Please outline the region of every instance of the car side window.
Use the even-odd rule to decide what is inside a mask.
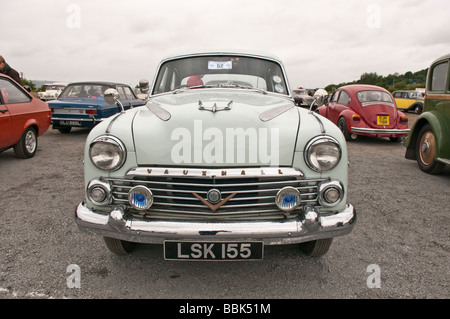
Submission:
[[[0,79],[0,90],[2,97],[3,103],[8,104],[26,103],[31,101],[31,98],[28,96],[12,83],[6,79],[1,78],[3,79]]]
[[[344,91],[341,91],[341,93],[339,97],[338,102],[340,104],[349,104],[350,100],[348,93]]]
[[[127,99],[123,86],[118,86],[117,88],[117,92],[118,90],[120,100],[127,100]]]
[[[333,93],[333,95],[331,99],[331,102],[336,102],[338,98],[339,92],[338,90],[337,92]]]
[[[125,95],[126,93],[126,98],[127,100],[131,100],[135,99],[135,97],[130,87],[124,87]]]
[[[444,91],[446,87],[446,82],[448,75],[448,61],[445,61],[434,66],[431,71],[431,75],[430,79],[431,79],[429,87],[430,92],[431,91]]]

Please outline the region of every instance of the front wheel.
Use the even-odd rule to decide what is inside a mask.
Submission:
[[[422,128],[419,133],[418,138],[416,144],[416,156],[418,164],[420,169],[425,172],[431,174],[436,174],[440,173],[443,169],[445,165],[437,161],[436,160],[436,150],[437,146],[435,136],[429,124],[425,124]]]
[[[108,249],[113,253],[119,255],[125,255],[129,253],[133,250],[135,245],[134,243],[108,237],[103,237],[105,243]]]
[[[14,151],[17,157],[20,158],[27,159],[25,158],[30,158],[34,156],[36,152],[38,143],[37,136],[37,134],[34,128],[30,127],[28,127],[22,135],[19,141],[14,147]]]
[[[325,255],[328,251],[332,243],[333,239],[334,238],[328,238],[324,239],[321,239],[308,242],[302,243],[300,245],[301,250],[307,255],[313,257],[319,257]]]

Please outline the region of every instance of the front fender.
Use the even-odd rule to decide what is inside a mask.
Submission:
[[[450,142],[448,138],[450,135],[450,130],[443,116],[439,112],[435,111],[430,111],[421,114],[418,118],[405,141],[404,145],[407,149],[406,151],[405,158],[415,160],[416,158],[415,146],[417,142],[418,137],[420,131],[424,125],[428,124],[430,125],[436,140],[436,157],[450,158]]]
[[[321,116],[326,117],[327,117],[327,106],[321,106],[317,108],[317,111]]]

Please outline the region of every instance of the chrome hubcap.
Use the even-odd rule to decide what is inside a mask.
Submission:
[[[35,151],[36,145],[36,138],[35,134],[31,131],[30,131],[26,134],[25,139],[25,147],[27,151],[27,152],[32,153]]]
[[[434,136],[431,132],[427,131],[421,138],[420,145],[420,158],[422,162],[426,165],[430,165],[434,161],[435,151],[435,140]]]

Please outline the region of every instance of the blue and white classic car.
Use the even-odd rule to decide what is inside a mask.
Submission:
[[[142,81],[142,87],[150,90],[146,105],[121,112],[107,119],[92,129],[86,141],[84,171],[86,197],[76,208],[76,222],[81,230],[102,236],[109,250],[120,255],[130,252],[134,243],[163,244],[164,258],[168,260],[243,260],[263,259],[264,245],[298,244],[308,256],[321,256],[327,252],[334,237],[349,234],[352,230],[356,220],[356,213],[352,205],[347,203],[347,182],[348,164],[345,138],[337,127],[319,114],[295,106],[282,63],[277,58],[255,54],[218,52],[180,55],[163,60],[158,67],[151,89],[146,81]],[[114,89],[105,91],[105,99],[120,106],[120,98]]]
[[[58,129],[62,133],[69,133],[73,127],[86,128],[91,128],[112,115],[116,114],[121,110],[115,105],[109,105],[104,100],[104,92],[111,87],[118,91],[120,98],[125,109],[145,105],[143,101],[137,98],[129,85],[111,82],[94,82],[82,82],[70,83],[61,93],[57,99],[48,102],[52,112],[52,118],[51,122],[54,129]]]

